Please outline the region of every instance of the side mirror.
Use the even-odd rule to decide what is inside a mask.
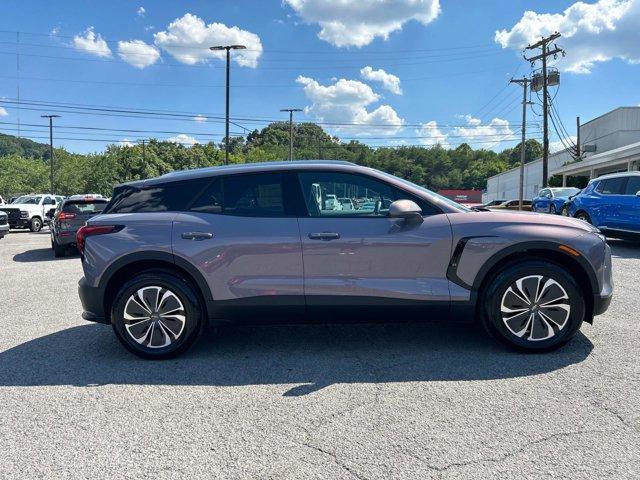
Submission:
[[[640,191],[638,191],[637,193],[636,191],[636,196],[640,196]]]
[[[409,223],[418,223],[423,221],[421,208],[414,202],[410,200],[396,200],[389,205],[389,217],[394,218],[399,218],[403,219]]]

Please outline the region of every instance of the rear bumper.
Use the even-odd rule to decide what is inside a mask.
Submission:
[[[82,318],[88,321],[107,324],[110,323],[105,314],[104,307],[104,290],[98,287],[91,287],[83,276],[78,283],[78,292],[83,308]]]

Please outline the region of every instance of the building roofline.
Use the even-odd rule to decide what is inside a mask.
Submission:
[[[590,123],[602,118],[615,112],[619,110],[628,109],[640,109],[640,106],[620,106],[591,119],[586,122],[585,122],[580,125],[581,127],[589,124]]]

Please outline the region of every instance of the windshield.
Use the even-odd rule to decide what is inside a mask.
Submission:
[[[12,203],[17,204],[39,204],[42,197],[40,196],[21,196],[14,200]]]
[[[441,202],[445,203],[449,205],[462,212],[469,212],[473,211],[473,210],[458,203],[434,192],[426,188],[404,179],[395,176],[384,172],[380,172],[387,176],[399,181],[402,183],[417,189],[425,193]]]
[[[573,195],[579,192],[578,188],[571,187],[569,188],[565,188],[553,189],[554,195],[557,197],[568,196]]]

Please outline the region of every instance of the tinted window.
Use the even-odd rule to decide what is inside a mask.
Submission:
[[[93,201],[69,201],[65,202],[61,210],[66,213],[81,214],[97,214],[101,212],[105,207],[107,203],[106,200],[97,200]]]
[[[627,179],[629,180],[628,181],[626,186],[625,193],[627,195],[636,195],[640,190],[640,176],[632,176]]]
[[[107,213],[161,212],[166,211],[177,211],[186,210],[194,198],[202,192],[209,182],[209,179],[199,179],[194,180],[154,185],[143,188],[127,186],[114,191],[114,197]]]
[[[315,217],[340,216],[355,217],[387,217],[390,203],[399,199],[408,199],[418,203],[425,215],[436,213],[434,208],[427,203],[401,190],[381,181],[366,176],[334,172],[300,172],[298,175],[306,205],[310,216]],[[349,198],[350,202],[344,200]]]
[[[271,174],[259,174],[231,176],[223,178],[223,213],[229,215],[252,216],[284,216],[284,208],[282,182],[282,176],[279,172]]]
[[[283,176],[279,173],[257,174],[228,176],[216,179],[192,205],[191,210],[209,213],[220,213],[230,215],[261,217],[270,217],[285,216],[285,211],[283,197]]]
[[[624,188],[626,181],[626,177],[617,177],[601,181],[596,190],[600,193],[605,194],[623,194]]]

